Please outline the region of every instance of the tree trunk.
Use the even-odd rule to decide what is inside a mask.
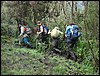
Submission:
[[[77,19],[77,1],[75,1],[75,17],[74,18],[76,23]]]
[[[72,20],[70,21],[74,22],[74,1],[72,1],[72,9],[71,7],[72,12],[71,10],[72,16]]]
[[[85,11],[84,15],[85,13],[84,20],[85,18],[84,22],[86,33],[86,39],[88,43],[92,56],[93,60],[94,58],[95,66],[99,66],[96,64],[98,64],[97,60],[96,60],[94,55],[93,50],[89,41],[88,35],[87,32],[88,29],[87,28],[88,23],[87,25],[87,18],[86,20],[88,8],[88,1],[84,1]]]

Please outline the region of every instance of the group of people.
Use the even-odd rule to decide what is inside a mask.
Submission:
[[[61,32],[59,29],[59,27],[54,27],[54,28],[51,32],[46,25],[42,24],[42,22],[40,21],[37,22],[38,28],[37,32],[38,38],[38,40],[40,44],[45,42],[47,37],[49,36],[47,35],[50,35],[52,40],[52,49],[55,50],[53,49],[58,48],[59,42],[59,34],[61,34],[65,35],[65,39],[68,47],[68,54],[67,58],[69,59],[70,57],[74,60],[75,60],[76,62],[77,58],[73,50],[73,48],[76,42],[81,35],[82,34],[79,29],[79,28],[76,24],[72,23],[68,25],[66,25],[66,29],[65,33]],[[31,33],[29,28],[28,27],[27,23],[25,21],[23,24],[19,23],[20,31],[20,33],[18,37],[18,38],[23,40],[21,41],[30,48],[32,48],[32,46],[28,40],[28,37],[30,33]]]

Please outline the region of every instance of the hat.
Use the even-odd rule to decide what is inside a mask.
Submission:
[[[71,25],[75,25],[75,23],[73,22],[71,23],[69,24]]]
[[[39,21],[37,21],[37,24],[40,25],[42,23]]]
[[[55,29],[59,30],[59,27],[55,27]]]
[[[40,23],[40,21],[37,21],[37,23]]]

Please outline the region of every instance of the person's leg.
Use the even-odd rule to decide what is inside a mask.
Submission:
[[[46,40],[46,36],[43,32],[42,37],[42,42],[44,43]]]
[[[74,45],[70,39],[67,39],[68,50],[68,54],[67,58],[69,59],[70,57],[74,58],[72,59],[76,61],[76,57],[74,52],[73,51],[73,47]]]
[[[39,37],[39,43],[42,43],[42,34],[40,32]]]
[[[56,42],[55,38],[53,38],[51,39],[52,43],[51,50],[52,53],[55,52],[54,47],[55,49],[56,43]]]
[[[55,48],[53,47],[58,48],[58,44],[59,42],[58,38],[52,38],[52,47]]]
[[[29,41],[28,43],[28,38],[26,37],[23,38],[24,43],[30,45]]]
[[[44,34],[44,39],[43,37],[44,40],[43,41],[47,44],[49,40],[48,39],[48,34]]]
[[[56,39],[52,38],[52,51],[55,46],[55,40]]]
[[[67,59],[71,58],[70,57],[70,53],[69,48],[70,50],[70,44],[67,43],[68,47]]]
[[[58,48],[59,43],[59,39],[57,37],[55,40],[55,48]]]
[[[75,45],[76,45],[77,40],[78,42],[78,38],[75,38],[72,42],[72,49],[74,54],[73,57],[74,60],[77,61],[77,57],[74,52],[74,50],[73,50]]]
[[[70,57],[70,52],[69,52],[71,44],[70,45],[71,42],[69,38],[66,38],[66,42],[68,47],[67,59],[71,58]]]
[[[32,50],[33,47],[28,40],[28,37],[26,37],[25,36],[24,41],[27,46],[27,48],[31,48]]]
[[[24,46],[25,46],[24,40],[24,36],[21,41],[21,45]]]
[[[54,38],[52,42],[52,48],[55,53],[60,53],[61,55],[61,49],[60,51],[58,47],[59,43],[59,38]]]
[[[28,48],[33,48],[29,42],[28,39],[28,37],[24,37],[23,40],[27,47]]]
[[[74,45],[74,43],[71,43],[69,49],[70,57],[71,55],[72,59],[76,61],[76,59],[77,61],[76,56],[73,49]]]

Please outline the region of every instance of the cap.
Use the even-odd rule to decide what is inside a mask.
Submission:
[[[59,27],[55,27],[55,29],[59,30]]]
[[[36,24],[41,25],[41,22],[39,21],[36,22],[38,23]]]

